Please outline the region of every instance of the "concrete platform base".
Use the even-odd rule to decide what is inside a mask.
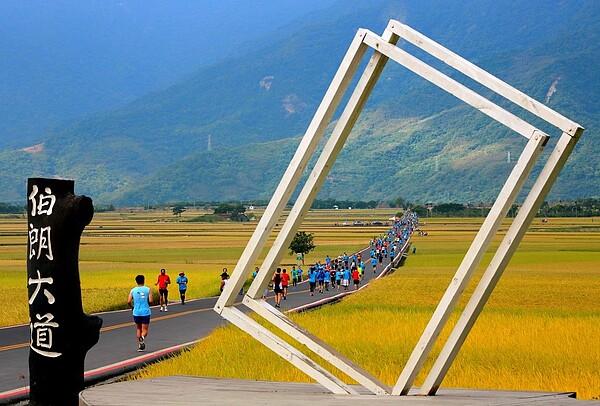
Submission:
[[[261,381],[189,376],[168,376],[157,378],[108,384],[85,389],[79,396],[81,406],[105,406],[158,405],[162,406],[175,405],[275,405],[297,406],[313,404],[321,406],[351,406],[374,405],[380,406],[417,405],[530,405],[571,405],[600,406],[600,401],[578,401],[573,392],[559,393],[515,391],[505,391],[454,389],[440,389],[436,396],[417,396],[413,394],[406,396],[375,396],[360,386],[354,388],[362,395],[334,395],[319,384]]]

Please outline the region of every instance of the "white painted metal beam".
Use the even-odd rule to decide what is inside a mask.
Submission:
[[[365,30],[359,30],[349,48],[300,144],[250,240],[243,252],[233,272],[229,281],[217,302],[214,309],[219,314],[226,306],[232,306],[239,291],[250,274],[263,248],[299,181],[327,126],[330,121],[361,61],[367,48],[362,42],[365,34]],[[251,287],[251,296],[256,297],[263,290],[272,274],[272,269],[262,269]],[[256,289],[257,285],[264,288]]]
[[[547,142],[549,136],[537,131],[534,136],[530,139],[486,218],[440,302],[413,351],[393,390],[391,395],[406,395],[410,389],[415,379],[468,283],[513,203]]]
[[[388,59],[375,54],[371,59],[348,102],[335,128],[296,201],[266,258],[261,268],[274,269],[280,261],[309,209],[323,182],[340,152],[365,103],[382,71]],[[259,298],[259,293],[264,290],[269,281],[250,287],[248,295],[253,298]],[[387,41],[397,41],[397,37],[388,30],[386,30]]]
[[[347,139],[388,58],[393,60],[511,129],[529,139],[527,144],[416,346],[392,391],[394,395],[407,394],[436,340],[527,178],[549,137],[532,125],[395,46],[397,39],[401,37],[521,107],[563,130],[563,135],[505,238],[421,390],[425,395],[435,393],[535,214],[548,192],[583,130],[579,125],[557,113],[419,33],[391,19],[382,37],[362,29],[358,31],[260,221],[214,309],[224,317],[248,333],[336,394],[356,393],[347,385],[290,345],[232,306],[240,289],[250,273],[319,144],[328,125],[369,47],[375,51],[292,209],[244,299],[244,304],[294,339],[376,394],[389,394],[389,387],[282,314],[267,303],[257,300],[268,284],[275,268],[282,258]]]
[[[335,394],[358,394],[355,390],[327,371],[283,340],[242,312],[232,306],[225,307],[221,314],[229,321],[247,333],[270,349],[278,355],[311,377],[315,379],[326,388]]]
[[[366,31],[361,29],[357,33],[344,58],[307,131],[277,189],[271,200],[267,209],[247,247],[253,254],[249,261],[242,256],[237,266],[243,270],[244,280],[250,272],[252,267],[283,210],[288,202],[316,149],[328,125],[361,61],[367,49],[362,43]],[[257,277],[250,287],[247,294],[253,298],[258,298],[267,286],[275,269],[262,266]],[[268,228],[262,226],[263,220],[269,216]],[[272,212],[268,211],[270,206],[274,206]],[[241,288],[242,282],[237,289]]]
[[[531,138],[536,131],[538,131],[535,127],[458,82],[406,52],[382,40],[382,38],[371,32],[368,32],[365,38],[365,43],[379,52],[444,90],[509,128],[527,138]]]
[[[244,304],[295,340],[303,345],[353,379],[376,395],[389,395],[391,391],[390,387],[382,382],[378,379],[345,356],[337,351],[305,329],[299,326],[283,314],[264,301],[245,297]]]
[[[581,126],[520,91],[482,69],[408,26],[396,21],[390,27],[398,36],[421,49],[474,80],[526,110],[541,118],[574,137],[576,130]]]
[[[316,195],[335,161],[382,71],[388,59],[378,53],[374,53],[361,77],[325,146],[276,239],[263,263],[262,269],[273,269],[279,264],[296,232],[309,209]],[[297,326],[271,306],[263,306],[260,300],[256,300],[259,292],[263,292],[269,279],[252,286],[244,303],[295,339],[308,346],[315,352],[325,356],[326,360],[376,394],[383,395],[389,394],[390,388],[324,343]],[[384,32],[384,37],[387,41],[394,42],[398,39],[389,29]],[[273,316],[273,312],[278,313],[278,317]]]
[[[437,391],[446,374],[497,284],[505,269],[550,190],[567,159],[584,130],[579,127],[573,135],[563,133],[547,162],[523,204],[501,243],[453,330],[427,377],[420,389],[420,395],[434,395]]]

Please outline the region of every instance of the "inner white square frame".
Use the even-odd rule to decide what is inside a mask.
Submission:
[[[422,395],[434,395],[532,221],[584,130],[581,126],[521,92],[406,25],[391,19],[381,37],[366,29],[358,30],[327,91],[276,190],[214,308],[216,312],[301,370],[335,394],[358,394],[356,390],[284,340],[233,306],[239,291],[249,276],[292,194],[295,190],[361,62],[370,47],[374,51],[321,154],[260,268],[259,273],[243,298],[243,304],[279,329],[376,395],[408,395],[415,379],[501,224],[529,176],[549,138],[544,132],[396,46],[399,39],[405,40],[557,128],[562,134],[503,239],[418,393]],[[355,363],[291,320],[284,314],[260,298],[337,158],[389,58],[528,139],[527,143],[420,338],[393,388],[385,384]]]

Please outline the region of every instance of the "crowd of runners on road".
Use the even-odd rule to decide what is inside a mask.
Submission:
[[[405,243],[413,232],[418,226],[418,218],[415,212],[407,212],[403,218],[394,220],[392,227],[385,233],[373,238],[369,243],[370,255],[366,263],[361,251],[350,255],[346,252],[333,258],[328,255],[321,261],[307,267],[306,276],[302,267],[293,265],[289,274],[286,269],[277,268],[271,280],[271,285],[274,291],[275,307],[280,308],[282,299],[286,301],[289,285],[293,288],[304,280],[308,280],[309,286],[309,295],[314,296],[315,292],[323,293],[330,290],[347,291],[351,289],[358,290],[369,265],[375,275],[383,270],[384,261],[392,263]],[[266,301],[268,294],[268,288],[263,292],[262,299]],[[258,273],[257,267],[252,275],[254,279]]]
[[[330,290],[348,291],[352,288],[358,290],[369,263],[373,273],[382,272],[384,261],[393,262],[396,256],[414,231],[418,228],[418,218],[416,213],[407,211],[401,219],[395,219],[390,229],[385,233],[373,238],[369,243],[370,257],[365,261],[361,252],[350,254],[344,253],[332,258],[328,255],[323,259],[308,267],[305,276],[302,266],[293,266],[288,274],[287,269],[277,268],[271,280],[271,285],[275,294],[275,307],[281,307],[281,299],[286,300],[290,284],[293,288],[308,279],[310,296],[314,296],[315,292],[323,293]],[[138,351],[144,351],[151,315],[150,306],[153,301],[151,289],[145,285],[145,279],[143,275],[137,275],[136,280],[137,286],[132,289],[129,295],[128,304],[133,310],[133,316],[136,327],[136,336],[138,344]],[[161,269],[156,284],[159,291],[160,312],[168,312],[168,285],[172,282],[165,269]],[[176,281],[179,289],[181,304],[185,304],[185,296],[189,279],[181,271]],[[227,268],[223,268],[221,275],[220,292],[224,289],[229,279]],[[257,275],[260,268],[256,267],[252,275],[253,280]],[[268,288],[263,292],[262,299],[267,300]],[[242,289],[239,294],[244,294]]]

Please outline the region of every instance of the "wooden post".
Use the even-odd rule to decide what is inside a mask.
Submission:
[[[83,313],[78,265],[78,256],[80,239],[83,229],[91,222],[94,210],[91,197],[74,195],[74,181],[37,178],[29,178],[27,187],[28,205],[28,245],[27,260],[30,333],[29,369],[30,373],[30,405],[78,405],[78,394],[84,387],[84,361],[87,351],[98,342],[102,319]]]

